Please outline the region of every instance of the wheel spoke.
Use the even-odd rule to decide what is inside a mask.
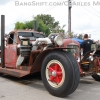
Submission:
[[[58,63],[57,65],[56,63],[54,67],[56,71],[58,71],[59,67]]]
[[[62,76],[62,71],[58,71],[57,74],[58,76]]]
[[[54,82],[54,78],[56,78],[54,76],[50,76],[50,79],[49,80],[53,82]]]
[[[58,76],[56,78],[56,83],[59,84],[60,82],[60,80]]]
[[[52,72],[53,70],[54,69],[50,66],[48,69]]]

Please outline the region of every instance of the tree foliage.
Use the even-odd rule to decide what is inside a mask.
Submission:
[[[25,24],[21,22],[16,22],[15,25],[15,29],[25,29]]]
[[[47,36],[52,32],[54,33],[59,32],[64,32],[64,28],[63,30],[64,26],[66,25],[63,25],[63,27],[59,26],[59,21],[55,21],[54,17],[51,17],[53,16],[46,14],[48,15],[42,14],[40,15],[36,15],[38,16],[34,17],[34,20],[29,21],[23,22],[16,22],[15,25],[15,29],[28,29],[26,28],[31,29],[35,28],[34,27],[33,24],[34,26],[34,21],[35,19],[37,21],[37,31],[45,33]]]
[[[84,35],[83,33],[77,34],[76,34],[73,32],[69,33],[67,33],[67,37],[68,36],[71,38],[76,38],[83,39]]]

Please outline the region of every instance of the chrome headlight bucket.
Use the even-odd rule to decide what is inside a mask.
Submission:
[[[55,37],[54,40],[55,43],[60,46],[63,44],[63,37],[59,35]]]
[[[76,45],[67,45],[67,50],[73,53],[77,53],[77,55],[79,51],[79,47]]]
[[[68,52],[71,52],[76,59],[76,61],[77,59],[79,63],[79,57],[80,59],[79,53],[79,49],[78,45],[69,45],[71,44],[67,45],[67,47],[66,47]]]

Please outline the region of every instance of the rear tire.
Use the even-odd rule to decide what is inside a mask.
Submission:
[[[96,81],[100,81],[100,73],[96,73],[98,74],[93,74],[92,76]]]
[[[55,96],[62,97],[64,97],[70,94],[75,91],[79,83],[80,77],[79,79],[80,74],[79,76],[79,70],[78,65],[76,61],[72,55],[63,51],[54,51],[52,52],[51,52],[45,57],[42,65],[41,74],[44,85],[49,92],[51,94]],[[70,56],[72,57],[69,57]],[[72,61],[73,60],[75,61]]]
[[[92,76],[96,81],[100,81],[100,73],[95,73],[97,74],[93,74]],[[95,54],[98,58],[99,55],[100,58],[100,50],[97,50]],[[97,65],[97,62],[96,63]]]

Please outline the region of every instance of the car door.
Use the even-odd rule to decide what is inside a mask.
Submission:
[[[17,54],[17,45],[13,43],[15,42],[13,41],[14,39],[14,33],[13,36],[12,34],[8,40],[8,44],[5,48],[5,67],[14,68],[16,68]],[[10,42],[9,43],[9,41],[10,41]]]

